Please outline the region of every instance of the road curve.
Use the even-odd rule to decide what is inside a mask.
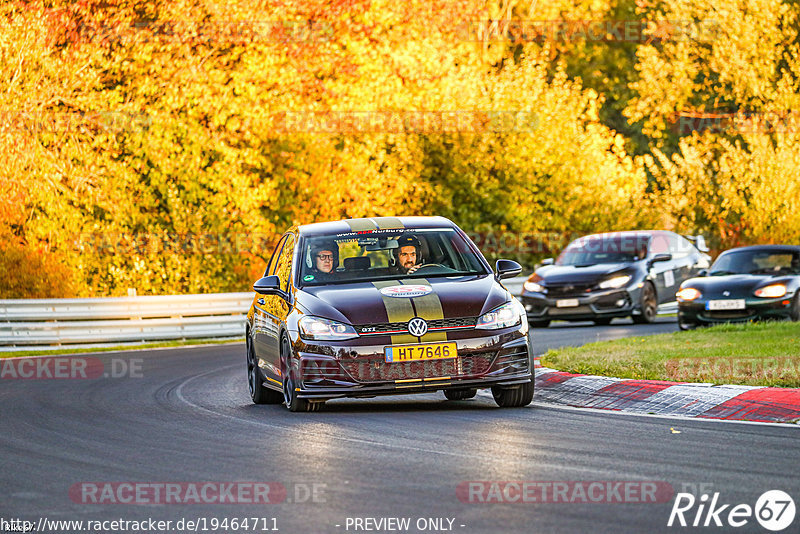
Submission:
[[[604,326],[596,326],[591,322],[553,322],[548,328],[534,328],[530,331],[533,333],[534,348],[537,355],[545,354],[547,350],[567,346],[580,346],[588,343],[628,337],[651,335],[678,331],[677,323],[674,317],[658,317],[654,323],[642,325],[635,324],[629,319],[614,319],[610,325]]]
[[[274,518],[280,532],[355,532],[352,518],[410,517],[410,532],[418,532],[418,518],[449,518],[454,532],[666,532],[674,496],[661,503],[475,503],[456,492],[467,481],[650,481],[669,484],[675,492],[695,487],[719,493],[719,503],[752,504],[767,490],[782,489],[800,503],[800,481],[797,476],[800,454],[795,427],[639,417],[551,407],[537,403],[523,409],[500,409],[486,396],[459,402],[446,402],[441,394],[329,402],[319,414],[291,414],[281,406],[254,406],[247,395],[243,345],[224,345],[99,355],[106,370],[122,361],[142,367],[134,376],[88,380],[0,380],[0,449],[2,453],[0,517],[30,520],[158,519],[164,520],[259,517]],[[91,504],[68,492],[78,483],[128,482],[140,483],[245,481],[278,482],[288,489],[287,499],[278,504]],[[534,331],[542,345],[565,343],[576,329],[590,338],[597,335],[596,328],[567,326]],[[753,518],[740,532],[763,531]],[[317,499],[305,499],[313,483],[318,487]],[[629,326],[638,334],[648,327]],[[674,328],[674,322],[655,328]],[[798,520],[786,532],[797,530]]]

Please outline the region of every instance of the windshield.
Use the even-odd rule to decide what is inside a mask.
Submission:
[[[575,266],[588,266],[597,264],[622,263],[637,261],[646,258],[649,236],[645,235],[616,235],[614,236],[589,236],[575,240],[560,254],[556,261],[556,265]]]
[[[454,229],[402,229],[378,230],[305,238],[302,243],[298,286],[303,286],[339,283],[387,280],[406,278],[487,274],[485,267],[463,238]]]
[[[710,272],[711,276],[718,276],[730,274],[800,274],[800,253],[792,250],[744,250],[724,253],[713,263]]]

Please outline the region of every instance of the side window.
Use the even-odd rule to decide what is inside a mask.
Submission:
[[[677,235],[669,235],[669,251],[672,255],[674,260],[686,257],[693,251],[694,247],[689,241],[682,237]]]
[[[288,234],[282,249],[278,258],[274,273],[279,277],[281,289],[288,291],[294,253],[294,249],[295,239],[293,234]]]
[[[664,234],[655,234],[652,238],[650,244],[650,254],[653,255],[670,252],[669,242]]]
[[[264,276],[274,274],[275,267],[282,247],[286,239],[286,236],[283,236],[279,241],[272,254],[266,269]]]

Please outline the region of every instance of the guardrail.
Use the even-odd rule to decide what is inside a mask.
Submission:
[[[518,277],[507,279],[502,281],[503,285],[515,296],[519,296],[522,294],[523,286],[524,282],[527,280],[528,276],[518,276]]]
[[[243,337],[245,330],[246,313],[254,297],[253,292],[193,295],[118,297],[107,298],[0,300],[0,350],[12,350],[35,346],[119,343],[208,338]],[[502,282],[515,296],[520,294],[526,277],[517,277]]]
[[[24,346],[84,343],[135,342],[199,338],[240,337],[244,336],[245,316],[254,296],[252,292],[194,295],[118,297],[108,298],[0,300],[0,348]]]

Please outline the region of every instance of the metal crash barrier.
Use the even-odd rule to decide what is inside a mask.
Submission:
[[[106,298],[0,300],[0,347],[7,348],[25,346],[94,343],[134,342],[199,338],[244,337],[246,313],[255,295],[251,292],[191,295],[118,297]]]

